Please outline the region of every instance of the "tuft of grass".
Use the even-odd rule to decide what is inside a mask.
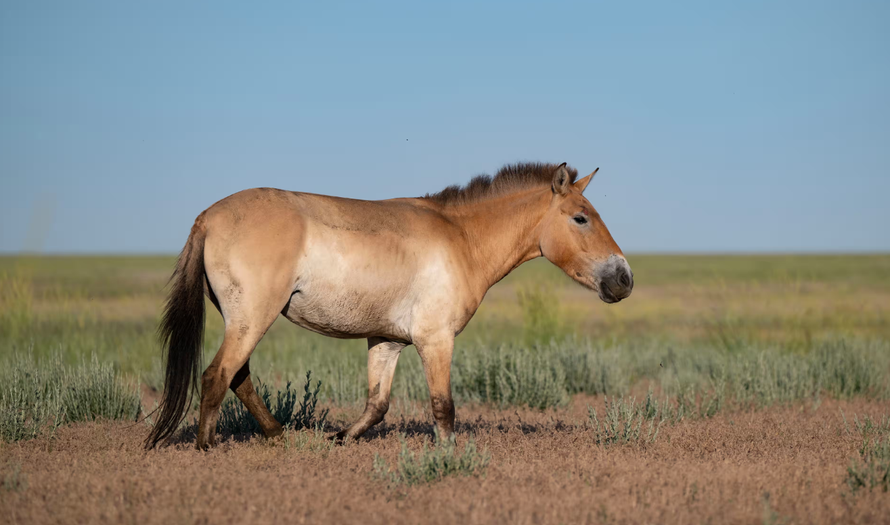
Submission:
[[[51,433],[62,423],[64,412],[61,401],[62,395],[62,367],[58,360],[48,360],[39,368],[29,354],[17,356],[0,374],[0,438],[8,442],[12,442],[34,438],[46,431]]]
[[[377,453],[373,463],[373,477],[386,482],[392,487],[402,485],[410,486],[435,482],[449,476],[483,476],[492,458],[487,451],[478,451],[473,437],[469,438],[462,453],[458,453],[455,437],[443,439],[436,430],[436,445],[430,446],[429,440],[425,440],[421,452],[415,452],[409,449],[404,434],[400,436],[401,450],[395,466],[392,467]]]
[[[317,425],[308,432],[302,432],[291,429],[286,429],[283,439],[285,450],[301,452],[311,452],[325,456],[332,451],[336,444],[334,440],[325,438],[323,429],[321,425]]]
[[[136,420],[141,411],[140,395],[136,386],[128,387],[110,363],[101,363],[94,354],[89,362],[85,362],[79,367],[65,369],[63,376],[64,387],[61,400],[62,408],[66,420],[70,422],[83,421],[92,421],[100,419],[119,420]]]
[[[21,463],[16,462],[5,465],[2,484],[0,487],[4,492],[16,492],[24,490],[27,488],[26,476],[21,473]]]
[[[707,419],[715,416],[727,405],[726,392],[726,382],[725,375],[720,375],[709,381],[709,386],[705,388],[686,387],[677,397],[677,404],[674,422],[684,418],[699,419]]]
[[[733,398],[741,402],[748,402],[758,407],[807,399],[817,400],[823,394],[840,399],[848,399],[855,396],[886,398],[888,385],[886,356],[876,347],[883,346],[886,353],[886,345],[876,345],[872,343],[862,343],[855,345],[843,340],[824,342],[805,355],[786,353],[779,350],[747,352],[726,361],[726,375],[733,384]]]
[[[583,345],[575,343],[572,350],[561,349],[558,345],[553,345],[545,351],[552,353],[559,361],[559,365],[564,369],[565,381],[565,388],[569,394],[585,393],[591,395],[605,394],[611,396],[620,396],[628,391],[629,369],[622,361],[624,357],[617,351],[604,351],[591,349],[588,345]]]
[[[473,354],[455,364],[454,393],[458,398],[481,402],[493,403],[502,406],[524,405],[541,409],[564,405],[568,401],[565,373],[559,361],[545,352],[534,349],[517,348],[511,349],[499,348]]]
[[[694,387],[686,388],[674,398],[665,397],[660,399],[655,397],[651,387],[644,401],[638,404],[636,397],[606,398],[604,414],[601,418],[595,408],[588,406],[588,416],[587,427],[593,431],[595,444],[604,446],[654,443],[663,424],[675,424],[685,419],[700,419],[714,417],[725,404],[723,386],[718,382],[709,389],[699,393]]]
[[[761,501],[763,509],[762,522],[765,525],[781,525],[789,522],[789,520],[779,514],[774,508],[770,500],[772,495],[767,491],[762,494]]]
[[[64,366],[58,355],[37,362],[30,353],[17,356],[0,374],[0,439],[10,442],[35,438],[45,432],[52,433],[60,425],[66,422],[85,421],[100,419],[134,420],[141,410],[139,395],[134,386],[129,386],[110,363],[100,363],[94,354],[91,360],[75,367]]]
[[[624,445],[636,445],[655,442],[661,427],[668,417],[658,405],[653,403],[648,398],[646,403],[641,405],[637,403],[635,398],[623,398],[616,401],[606,398],[605,405],[604,418],[600,418],[595,408],[588,406],[588,426],[593,432],[595,444],[603,446]],[[646,421],[645,433],[643,427]]]
[[[847,470],[846,484],[853,494],[861,490],[869,490],[877,489],[886,492],[890,491],[890,419],[886,415],[877,423],[867,416],[860,421],[854,414],[854,422],[857,430],[863,440],[859,450],[859,458],[852,460]]]
[[[273,403],[271,391],[265,383],[259,382],[255,388],[258,394],[269,408],[276,420],[286,428],[292,430],[300,430],[306,428],[323,427],[328,414],[327,408],[316,415],[319,391],[321,390],[321,381],[317,382],[312,389],[311,372],[307,372],[301,400],[298,405],[299,394],[297,390],[293,388],[291,382],[287,382],[284,389],[276,391]],[[230,397],[226,399],[221,407],[216,430],[221,433],[236,434],[255,434],[261,431],[260,425],[237,398]]]

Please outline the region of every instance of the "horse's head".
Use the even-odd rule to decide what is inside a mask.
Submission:
[[[555,171],[552,183],[552,197],[549,208],[541,224],[540,248],[543,256],[562,269],[572,278],[588,288],[597,291],[601,300],[607,303],[615,303],[629,296],[633,288],[633,274],[623,254],[593,206],[582,194],[596,172],[574,183],[563,163]]]

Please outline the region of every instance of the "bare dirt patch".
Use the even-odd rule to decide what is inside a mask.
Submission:
[[[459,415],[458,444],[474,434],[479,449],[488,449],[493,458],[485,476],[452,478],[431,485],[390,489],[371,477],[373,459],[377,452],[392,463],[401,449],[400,434],[405,432],[409,446],[417,449],[432,433],[431,419],[419,407],[400,407],[364,440],[333,448],[309,433],[302,435],[303,447],[283,440],[228,440],[209,453],[197,452],[188,442],[145,453],[141,447],[147,428],[119,423],[82,423],[59,429],[55,436],[0,447],[0,467],[8,478],[16,470],[18,483],[0,489],[0,513],[8,523],[242,523],[246,522],[479,523],[878,523],[890,521],[890,495],[880,492],[850,494],[845,484],[846,469],[862,441],[857,433],[847,431],[841,413],[879,416],[889,409],[886,403],[825,401],[815,409],[808,405],[730,414],[663,427],[655,443],[633,446],[598,447],[583,426],[586,403],[602,404],[602,399],[576,399],[568,409],[559,411],[497,410],[485,407],[463,407]],[[353,415],[354,409],[334,412],[334,425]]]

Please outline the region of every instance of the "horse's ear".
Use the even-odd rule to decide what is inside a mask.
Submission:
[[[596,168],[592,173],[580,180],[574,183],[574,187],[579,193],[583,193],[583,192],[589,184],[594,176],[598,171],[599,168]]]
[[[552,184],[552,190],[554,194],[564,195],[567,194],[571,179],[566,168],[566,162],[560,164],[554,173]]]

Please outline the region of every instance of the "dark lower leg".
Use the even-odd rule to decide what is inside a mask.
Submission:
[[[283,433],[283,429],[281,425],[273,416],[266,405],[257,393],[251,380],[249,365],[249,361],[236,373],[230,387],[252,416],[256,419],[267,438],[277,437]]]
[[[368,399],[366,406],[362,414],[356,422],[351,425],[348,429],[341,431],[337,434],[337,438],[341,440],[347,438],[355,438],[361,436],[371,427],[382,421],[389,407],[389,400]]]
[[[215,434],[219,408],[224,397],[232,375],[227,375],[225,370],[216,363],[212,363],[205,371],[202,377],[202,387],[200,413],[196,446],[201,450],[205,450],[215,445]]]
[[[455,411],[453,401],[449,392],[447,396],[441,395],[431,395],[431,406],[434,418],[436,421],[441,437],[448,438],[452,436],[454,431]]]
[[[450,374],[451,361],[453,350],[453,339],[447,339],[436,344],[425,344],[418,347],[423,363],[430,394],[432,412],[436,422],[440,438],[449,438],[453,435],[455,415],[454,405],[451,391]]]

